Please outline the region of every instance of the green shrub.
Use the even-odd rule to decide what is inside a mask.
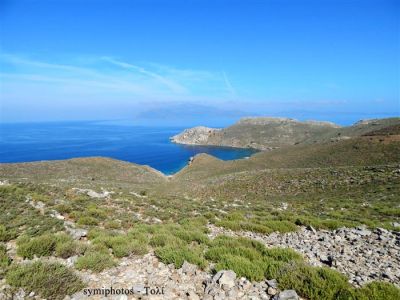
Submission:
[[[289,262],[302,262],[302,256],[293,250],[286,248],[274,248],[268,249],[261,243],[257,241],[245,238],[234,238],[226,236],[219,236],[210,243],[209,249],[205,252],[205,258],[216,263],[216,269],[231,269],[236,272],[240,276],[244,276],[251,280],[261,280],[265,278],[271,279],[276,277],[280,269]]]
[[[71,205],[67,204],[58,204],[60,205],[55,206],[56,212],[57,210],[60,214],[69,213],[73,210],[71,209],[73,209]]]
[[[86,248],[84,244],[77,241],[72,240],[68,240],[61,243],[57,243],[55,249],[55,255],[59,257],[66,258],[76,255],[79,255],[84,253]]]
[[[104,270],[112,267],[116,265],[114,260],[110,254],[109,255],[108,249],[103,246],[96,245],[91,247],[86,251],[84,255],[78,258],[75,264],[75,267],[80,270],[85,269],[91,270],[95,272],[100,272]]]
[[[168,246],[166,247],[157,248],[155,251],[156,256],[165,264],[174,264],[176,268],[180,268],[183,264],[184,261],[197,265],[201,268],[205,268],[207,264],[206,260],[203,257],[201,252],[194,249],[190,249],[186,246],[178,247]]]
[[[283,233],[296,231],[297,229],[296,225],[293,223],[289,221],[277,220],[278,221],[273,220],[270,220],[266,221],[262,224],[269,228],[274,232],[276,231],[279,232]]]
[[[149,242],[150,245],[154,247],[158,247],[171,246],[178,244],[183,244],[182,240],[170,234],[162,233],[158,234],[156,234],[152,236]]]
[[[117,258],[128,256],[132,254],[138,255],[142,255],[148,252],[147,243],[146,239],[141,235],[136,236],[131,234],[118,234],[114,232],[96,229],[89,232],[89,238],[92,239],[93,244],[102,245],[107,248],[111,248],[113,252],[114,256],[119,257]]]
[[[282,261],[276,260],[270,257],[263,257],[262,261],[260,263],[262,266],[264,273],[265,278],[270,279],[277,278],[278,275],[280,271],[286,264],[286,263]]]
[[[121,228],[121,223],[117,221],[113,220],[106,222],[104,225],[105,228],[108,229],[117,229]]]
[[[96,219],[103,220],[107,217],[107,213],[103,210],[100,209],[96,207],[89,207],[86,212],[87,215]]]
[[[8,234],[5,226],[0,224],[0,242],[5,242],[9,240],[10,238],[9,234]]]
[[[298,261],[302,261],[303,257],[297,252],[292,249],[288,248],[274,247],[276,248],[270,248],[265,250],[264,255],[274,259],[275,260],[283,262]]]
[[[0,243],[0,279],[1,279],[7,268],[11,263],[12,260],[8,257],[6,249],[6,247],[4,244]]]
[[[274,231],[270,228],[262,224],[260,224],[249,222],[244,222],[239,224],[240,226],[240,230],[242,230],[256,232],[264,234],[268,234],[273,232]],[[233,230],[232,227],[231,229]]]
[[[345,299],[345,297],[351,297],[352,293],[352,289],[345,276],[334,270],[326,268],[311,267],[302,263],[295,262],[287,264],[279,271],[277,279],[281,288],[284,289],[294,289],[302,296],[312,300],[327,299],[325,300],[336,299]]]
[[[205,257],[210,260],[213,261],[217,261],[222,260],[225,256],[230,255],[242,257],[247,259],[251,261],[259,260],[262,259],[262,254],[255,249],[254,248],[240,247],[231,247],[215,246],[217,247],[212,247],[205,252]]]
[[[222,227],[233,230],[234,231],[238,231],[242,230],[241,224],[239,222],[235,221],[225,220],[220,220],[222,221],[217,221],[216,224],[217,226]]]
[[[378,300],[382,299],[389,300],[396,300],[400,299],[400,289],[394,285],[389,283],[383,282],[372,282],[367,284],[361,288],[356,290],[357,300]]]
[[[93,226],[98,225],[99,222],[98,221],[96,218],[89,216],[83,216],[79,217],[77,224],[82,225]]]
[[[113,250],[113,254],[117,257],[121,257],[128,256],[132,254],[141,255],[147,253],[148,249],[147,248],[147,244],[139,240],[134,240],[129,238],[129,236],[125,235],[121,235],[119,236],[111,237],[111,238],[107,240],[106,245],[112,249]]]
[[[187,229],[181,229],[174,232],[173,231],[173,235],[184,241],[189,242],[195,241],[199,243],[206,243],[210,240],[209,239],[204,233],[197,231],[191,231]]]
[[[62,300],[66,295],[70,295],[81,290],[84,286],[83,282],[80,279],[75,273],[63,265],[56,263],[45,263],[39,261],[32,263],[27,263],[15,265],[11,267],[6,276],[7,283],[15,287],[22,287],[27,293],[34,292],[42,297],[49,299]]]
[[[233,270],[236,273],[238,277],[245,277],[252,281],[259,281],[264,279],[264,273],[263,269],[261,265],[257,263],[257,261],[253,262],[246,258],[239,256],[232,255],[228,254],[223,256],[216,265],[215,267],[217,271],[225,269]]]
[[[17,241],[17,254],[24,258],[32,259],[35,255],[38,257],[44,256],[48,256],[52,255],[53,251],[55,250],[56,244],[57,239],[56,239],[55,235],[46,234],[48,235],[44,235],[30,239],[28,236],[24,236],[20,237]]]
[[[25,258],[32,259],[36,255],[37,257],[46,256],[51,256],[55,251],[55,255],[63,258],[67,258],[74,255],[81,254],[83,251],[82,244],[75,241],[67,234],[63,233],[59,233],[57,234],[48,234],[32,238],[30,238],[27,236],[21,236],[17,241],[17,254]]]

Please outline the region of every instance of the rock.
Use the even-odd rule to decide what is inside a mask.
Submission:
[[[267,291],[268,295],[269,295],[273,296],[277,294],[277,292],[278,292],[276,288],[269,286],[271,287],[268,287]]]
[[[277,287],[278,289],[278,283],[276,279],[272,279],[270,280],[266,280],[266,282],[268,286],[276,289]]]
[[[195,274],[197,269],[196,265],[191,264],[186,261],[185,260],[181,268],[183,273],[188,275],[191,276]]]
[[[78,240],[82,238],[87,236],[87,230],[83,229],[78,229],[74,228],[66,227],[66,229],[72,237],[73,239]]]
[[[213,282],[215,282],[219,284],[220,286],[224,285],[227,287],[231,288],[235,286],[236,273],[230,270],[220,270],[213,278]]]
[[[396,222],[392,222],[392,226],[396,228],[400,228],[400,223]]]
[[[69,267],[75,266],[74,265],[78,258],[79,257],[75,255],[75,256],[70,257],[67,259],[66,260],[66,265]]]
[[[318,232],[316,230],[313,226],[309,225],[305,228],[308,228],[306,229],[314,233],[315,234]]]
[[[200,300],[200,297],[193,291],[189,291],[187,294],[187,296],[188,300]]]
[[[188,144],[203,144],[207,143],[208,140],[210,135],[220,130],[216,129],[215,129],[202,126],[197,126],[199,127],[196,127],[184,130],[183,132],[170,138],[171,141],[175,143]]]
[[[297,295],[296,291],[292,290],[287,290],[280,292],[276,297],[275,295],[274,299],[279,300],[299,300],[299,296]]]

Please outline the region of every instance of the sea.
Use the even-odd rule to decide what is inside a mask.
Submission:
[[[0,123],[0,163],[32,162],[36,161],[59,160],[80,157],[90,157],[94,156],[108,157],[138,164],[150,166],[168,175],[174,174],[187,165],[190,157],[200,153],[206,153],[223,160],[233,160],[251,156],[257,150],[226,147],[182,145],[170,142],[170,137],[183,131],[186,127],[164,127],[142,126],[97,121],[73,122],[16,123]]]

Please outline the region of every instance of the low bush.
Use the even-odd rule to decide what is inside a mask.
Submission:
[[[227,269],[232,269],[240,277],[245,277],[251,280],[259,281],[265,278],[275,278],[280,269],[286,264],[290,262],[302,262],[302,256],[291,249],[283,248],[276,248],[268,249],[260,242],[244,238],[235,238],[224,236],[220,236],[210,243],[210,247],[205,254],[205,258],[216,263],[216,270]]]
[[[361,288],[356,290],[356,300],[378,300],[382,299],[389,300],[396,300],[400,299],[400,289],[394,285],[386,282],[381,282],[375,281],[377,282],[372,282],[365,285]]]
[[[312,300],[327,299],[325,300],[342,299],[354,299],[352,288],[345,276],[334,270],[326,268],[313,267],[300,263],[296,262],[294,263],[289,263],[282,267],[278,274],[277,279],[281,288],[284,289],[294,289],[302,296]]]
[[[184,261],[197,265],[201,268],[205,268],[207,264],[206,260],[204,259],[200,249],[191,249],[186,246],[179,247],[170,246],[158,248],[155,251],[156,256],[165,264],[174,264],[176,268],[180,268],[183,264]]]
[[[60,214],[69,213],[73,210],[72,206],[68,204],[59,204],[55,206],[55,208]]]
[[[170,234],[164,233],[160,233],[152,236],[149,242],[150,245],[154,247],[161,247],[177,245],[183,245],[184,243],[182,240]]]
[[[55,255],[63,258],[67,258],[71,256],[76,255],[83,253],[84,249],[83,244],[75,241],[68,235],[64,233],[59,233],[57,234],[48,234],[32,238],[30,238],[27,236],[21,236],[17,241],[17,253],[20,257],[31,259],[35,256],[39,257]]]
[[[89,232],[89,238],[92,240],[93,244],[101,245],[107,248],[111,248],[114,256],[119,258],[131,255],[131,254],[140,255],[144,254],[148,252],[147,240],[143,234],[136,235],[130,234],[120,234],[115,232],[104,230],[100,230],[96,229]]]
[[[95,218],[90,216],[83,216],[79,217],[77,222],[79,225],[83,225],[92,226],[98,225],[99,221]]]
[[[31,259],[35,256],[39,257],[52,255],[53,251],[55,250],[56,244],[57,239],[56,239],[55,235],[48,234],[32,238],[27,237],[29,236],[21,236],[17,241],[17,253],[20,257]]]
[[[216,271],[223,270],[234,270],[238,277],[245,277],[252,281],[261,281],[264,277],[264,271],[262,266],[256,261],[252,261],[244,257],[227,254],[221,257],[215,267]]]
[[[117,229],[121,228],[121,222],[115,221],[116,220],[113,220],[106,222],[104,225],[105,228],[108,229]]]
[[[9,240],[10,239],[9,234],[8,234],[5,226],[1,224],[0,225],[0,242],[4,242]]]
[[[147,244],[142,241],[138,240],[130,239],[128,236],[124,235],[125,236],[120,235],[120,236],[111,237],[106,243],[106,245],[112,249],[114,255],[119,258],[131,255],[131,254],[140,255],[144,254],[148,252]]]
[[[11,263],[12,260],[8,257],[6,249],[6,247],[4,244],[0,243],[0,279],[1,279],[7,268]]]
[[[67,258],[72,256],[79,255],[84,253],[86,249],[86,247],[83,243],[76,241],[72,240],[68,240],[61,243],[57,243],[55,249],[55,255],[62,258]]]
[[[84,285],[80,278],[70,269],[58,263],[45,263],[38,261],[33,263],[25,263],[11,266],[9,271],[7,272],[6,279],[7,283],[15,287],[22,288],[29,293],[32,291],[44,298],[59,300],[64,299],[65,295],[70,295],[81,290],[84,286]]]
[[[116,265],[116,264],[113,258],[106,247],[99,245],[95,245],[86,250],[84,255],[78,258],[75,264],[75,267],[80,270],[84,269],[91,270],[95,272],[100,272],[104,270],[112,267]]]

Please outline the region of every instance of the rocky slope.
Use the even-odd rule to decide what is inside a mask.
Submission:
[[[323,142],[313,144],[312,138],[297,145],[287,145],[277,150],[260,152],[247,159],[223,161],[205,154],[197,155],[189,165],[175,175],[168,177],[148,167],[104,158],[86,158],[61,161],[0,165],[0,299],[59,300],[106,299],[249,299],[290,300],[309,299],[400,300],[400,205],[400,150],[399,128],[393,120],[364,121],[351,127],[337,128],[331,124],[302,123],[304,127],[323,128],[316,136]],[[275,134],[279,127],[291,128],[296,121],[284,119],[273,119],[240,120],[239,128],[263,128],[273,125]],[[216,137],[225,130],[202,128],[200,137],[188,130],[185,137],[200,142],[206,141],[214,133]],[[111,288],[132,289],[132,293],[105,297],[99,292]],[[49,272],[64,272],[65,276],[41,274],[29,267],[42,262]],[[284,144],[288,134],[273,136]],[[99,294],[87,297],[84,288]],[[64,278],[75,278],[76,286]],[[51,289],[51,296],[44,296]]]
[[[211,145],[245,148],[252,148],[262,150],[270,150],[290,145],[301,144],[306,144],[334,140],[341,140],[364,134],[372,130],[377,130],[392,125],[400,123],[400,118],[368,120],[358,122],[351,126],[347,127],[341,127],[331,122],[311,121],[301,122],[293,119],[283,118],[256,117],[254,118],[243,118],[233,125],[223,129],[214,129],[201,126],[188,129],[181,133],[170,138],[174,142],[184,144]]]

